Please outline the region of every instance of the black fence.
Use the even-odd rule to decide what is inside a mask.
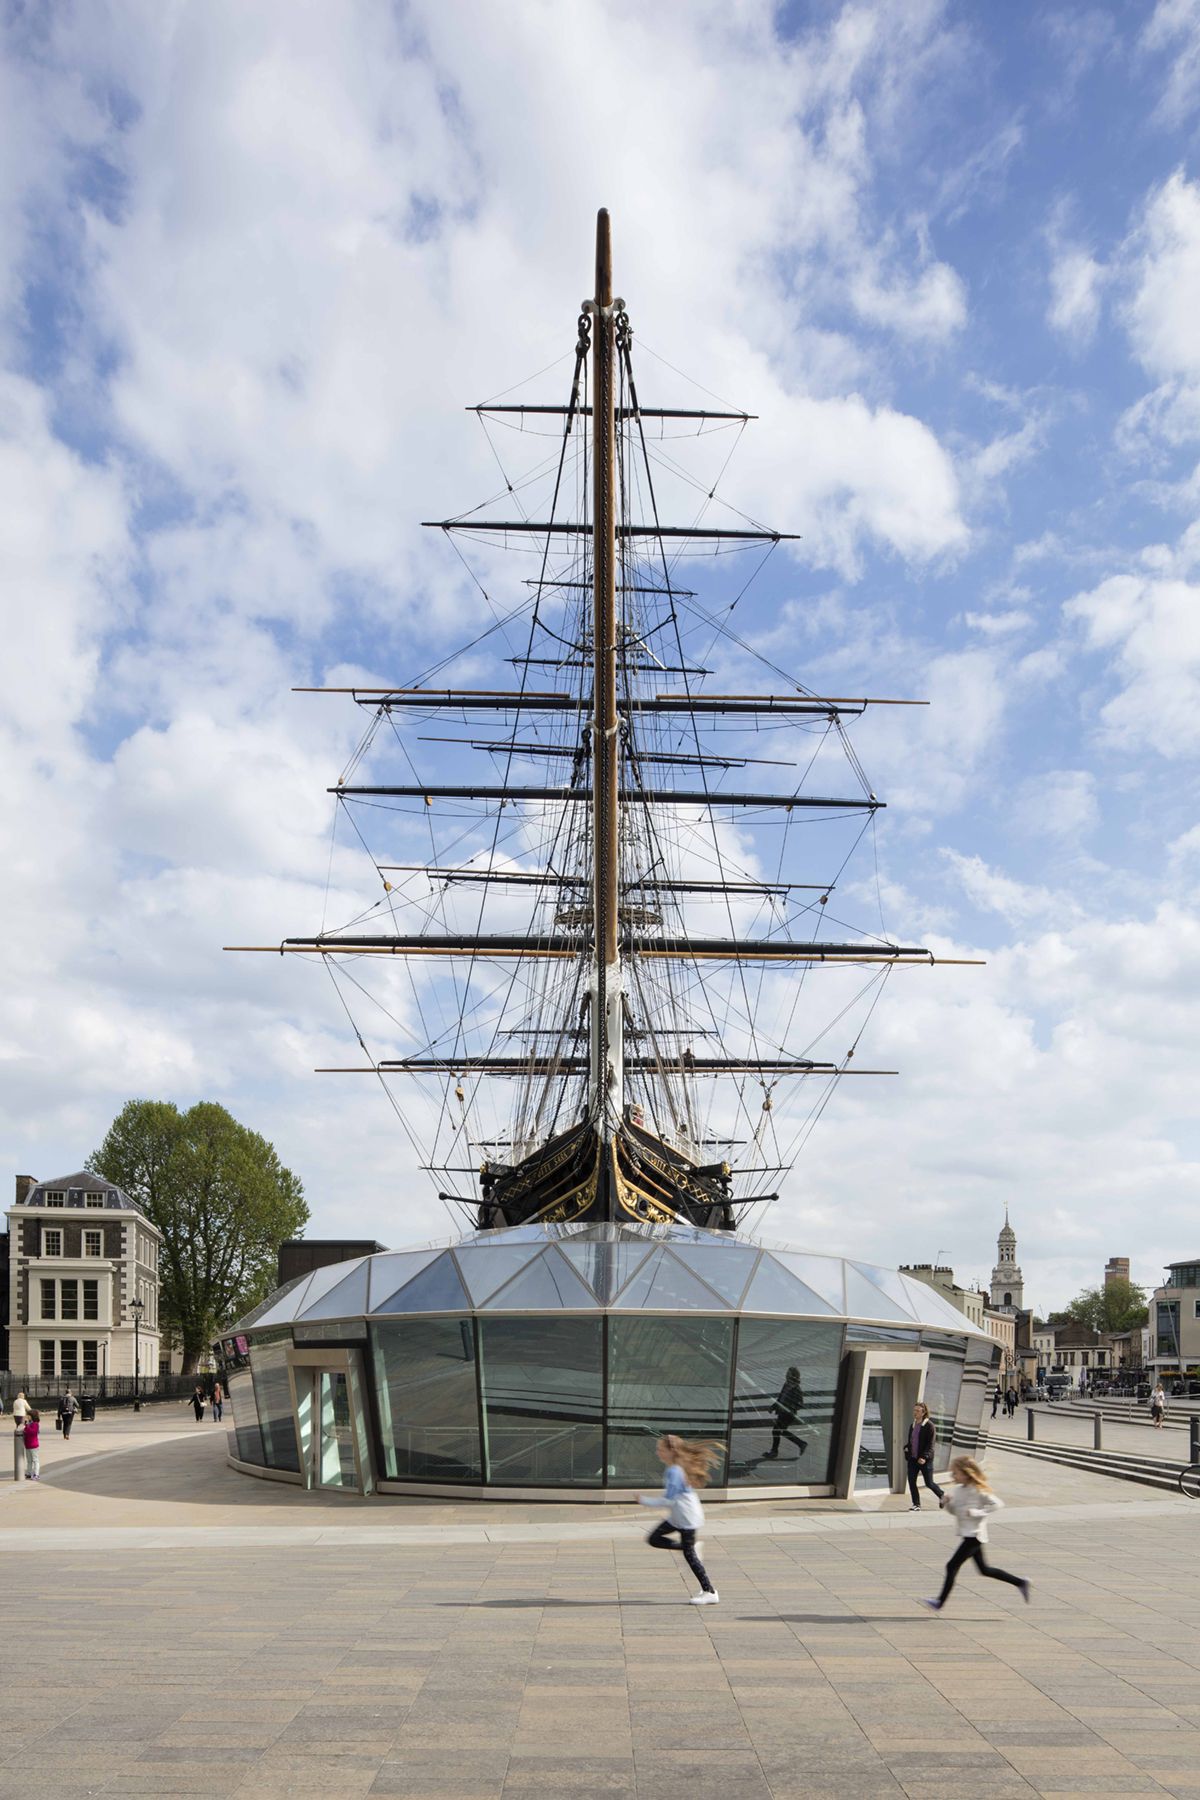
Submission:
[[[213,1376],[168,1374],[144,1375],[136,1383],[133,1376],[80,1377],[69,1380],[60,1376],[25,1376],[0,1370],[0,1396],[7,1414],[18,1391],[23,1391],[29,1401],[40,1407],[55,1407],[68,1385],[79,1399],[90,1395],[98,1406],[130,1406],[136,1397],[146,1401],[190,1398],[198,1382],[208,1395]]]

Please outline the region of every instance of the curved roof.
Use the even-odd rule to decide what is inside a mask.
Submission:
[[[869,1322],[894,1327],[925,1327],[978,1337],[987,1336],[932,1288],[899,1272],[855,1259],[815,1254],[685,1225],[532,1225],[469,1234],[452,1244],[381,1253],[322,1268],[277,1293],[230,1329],[256,1332],[286,1324],[365,1317],[384,1318],[436,1313],[527,1313],[569,1311],[741,1313]]]

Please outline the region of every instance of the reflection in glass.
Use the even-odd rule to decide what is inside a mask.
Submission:
[[[239,1460],[259,1466],[267,1466],[266,1459],[254,1396],[252,1375],[249,1367],[228,1366],[226,1373],[226,1390],[234,1422],[235,1453]]]
[[[452,1257],[448,1252],[441,1254],[433,1263],[426,1266],[385,1302],[375,1305],[374,1310],[385,1314],[465,1311],[470,1304]]]
[[[889,1375],[873,1375],[868,1378],[854,1484],[856,1490],[891,1490],[894,1460],[893,1377]]]
[[[600,1317],[507,1318],[499,1316],[480,1321],[481,1382],[484,1399],[488,1479],[493,1485],[596,1486],[602,1485],[603,1329]]]
[[[996,1379],[1000,1352],[999,1344],[992,1339],[970,1338],[965,1341],[965,1361],[953,1434],[953,1453],[979,1456],[986,1447],[990,1420],[985,1404]]]
[[[372,1325],[372,1347],[386,1477],[393,1479],[481,1481],[481,1466],[473,1332],[469,1318],[404,1319]]]
[[[290,1340],[290,1332],[285,1339],[265,1344],[255,1340],[251,1350],[251,1373],[266,1465],[273,1468],[300,1472],[300,1464],[287,1363],[287,1350]]]
[[[790,1314],[827,1314],[830,1309],[814,1291],[781,1265],[774,1257],[764,1254],[743,1303],[747,1311]]]
[[[652,1311],[660,1309],[671,1311],[680,1310],[714,1311],[722,1309],[724,1304],[715,1291],[687,1269],[667,1249],[659,1249],[643,1266],[619,1296],[616,1304],[622,1308],[636,1308]]]
[[[570,1265],[554,1249],[548,1249],[508,1283],[486,1303],[488,1310],[536,1311],[593,1310],[595,1302],[592,1294]]]
[[[666,1431],[689,1437],[724,1440],[727,1431],[733,1325],[730,1319],[718,1317],[666,1318],[616,1314],[609,1319],[609,1422],[607,1464],[610,1486],[658,1485],[662,1468],[655,1454],[655,1440]],[[724,1479],[724,1464],[713,1471],[713,1484],[720,1485]]]
[[[945,1355],[931,1349],[923,1396],[935,1428],[937,1443],[936,1468],[948,1467],[955,1419],[958,1409],[963,1369],[962,1353]]]
[[[345,1373],[320,1370],[313,1373],[315,1437],[314,1441],[315,1485],[326,1488],[355,1489],[359,1486],[353,1447],[353,1430],[347,1380]]]
[[[729,1480],[737,1485],[826,1483],[832,1479],[833,1419],[842,1341],[841,1324],[744,1319],[739,1326],[735,1371]]]

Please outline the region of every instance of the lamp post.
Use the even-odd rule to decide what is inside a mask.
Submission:
[[[135,1334],[135,1373],[134,1406],[135,1412],[140,1411],[140,1322],[144,1307],[144,1303],[139,1299],[134,1299],[131,1303],[131,1310],[134,1318]]]

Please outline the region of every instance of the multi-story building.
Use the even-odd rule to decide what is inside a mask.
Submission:
[[[1155,1375],[1200,1373],[1200,1258],[1168,1264],[1165,1284],[1154,1290],[1149,1307],[1149,1327],[1152,1352],[1146,1362]]]
[[[86,1170],[44,1182],[18,1175],[15,1202],[9,1213],[9,1366],[14,1373],[91,1383],[119,1376],[155,1376],[159,1369],[159,1263],[162,1235],[119,1187]]]
[[[975,1289],[956,1284],[952,1267],[944,1265],[918,1264],[914,1265],[902,1265],[902,1271],[942,1294],[976,1326],[982,1330],[986,1296]]]
[[[1130,1259],[1126,1257],[1110,1257],[1105,1265],[1104,1280],[1105,1287],[1115,1281],[1130,1282]]]

